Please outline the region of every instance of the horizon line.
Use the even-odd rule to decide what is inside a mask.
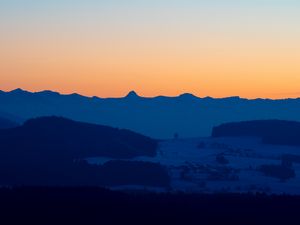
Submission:
[[[0,92],[9,93],[18,92],[25,92],[33,94],[44,93],[48,92],[53,93],[54,93],[65,96],[76,95],[87,98],[111,99],[121,99],[123,98],[135,96],[140,98],[151,99],[162,97],[169,98],[176,98],[186,96],[188,96],[200,99],[210,98],[213,99],[221,99],[238,98],[242,100],[271,100],[275,101],[286,100],[296,100],[300,99],[300,96],[298,97],[274,98],[265,98],[261,97],[253,98],[242,97],[238,95],[220,97],[206,96],[201,97],[192,93],[184,92],[178,95],[172,96],[165,95],[145,96],[140,95],[134,90],[129,91],[128,93],[122,96],[118,97],[103,97],[95,95],[86,95],[76,92],[68,92],[64,93],[59,91],[54,90],[44,89],[36,91],[32,91],[21,88],[15,88],[17,89],[12,89],[7,91],[0,89]]]

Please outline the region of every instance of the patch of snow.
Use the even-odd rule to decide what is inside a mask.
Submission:
[[[281,165],[281,155],[287,154],[300,155],[300,147],[269,145],[263,144],[259,138],[225,138],[201,138],[183,139],[163,141],[160,143],[157,156],[153,157],[137,157],[130,160],[137,161],[144,161],[158,163],[165,166],[168,170],[171,178],[171,188],[175,191],[211,193],[218,192],[255,192],[300,194],[300,164],[293,163],[293,168],[296,174],[296,177],[283,182],[276,178],[268,177],[256,169],[263,165]],[[102,164],[113,159],[107,158],[88,158],[88,162],[94,164]],[[219,155],[223,155],[229,164],[219,164],[215,158]]]

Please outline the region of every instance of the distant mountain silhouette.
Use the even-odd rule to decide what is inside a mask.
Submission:
[[[2,111],[0,111],[0,118],[11,121],[12,122],[20,125],[23,121],[24,123],[24,119],[20,117],[13,114]],[[1,106],[1,101],[0,103],[0,108]],[[1,96],[1,91],[0,94]]]
[[[21,117],[24,121],[31,118],[43,116],[60,116],[72,119],[78,121],[100,124],[128,129],[154,138],[172,138],[176,132],[182,137],[209,136],[213,127],[222,123],[242,121],[276,119],[285,120],[300,121],[300,99],[289,99],[279,100],[261,99],[251,100],[234,97],[215,99],[210,97],[200,98],[188,93],[175,97],[168,97],[160,96],[152,98],[140,97],[137,93],[133,91],[123,98],[110,98],[86,97],[76,94],[66,95],[62,95],[56,92],[48,91],[33,93],[19,89],[9,92],[0,92],[0,111]]]
[[[257,121],[252,121],[229,123],[223,124],[219,126],[213,128],[212,137],[235,137],[250,136],[262,138],[263,143],[271,144],[284,145],[289,145],[300,146],[300,122],[287,121],[279,120],[259,120]]]
[[[134,91],[130,91],[126,97],[124,98],[131,99],[129,98],[133,99],[136,98],[140,98],[140,96],[138,96],[138,94]]]

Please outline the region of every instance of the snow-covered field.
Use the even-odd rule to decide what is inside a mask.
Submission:
[[[300,194],[300,163],[294,162],[287,166],[295,172],[295,176],[287,179],[282,179],[275,177],[265,175],[259,168],[263,165],[282,165],[282,155],[290,154],[300,156],[300,148],[296,147],[267,145],[261,143],[261,140],[257,138],[196,138],[192,139],[186,139],[170,140],[161,142],[158,152],[157,157],[139,157],[132,160],[138,161],[145,161],[156,162],[166,166],[171,177],[171,191],[198,192],[210,193],[219,192],[256,192],[277,193]],[[109,158],[93,158],[88,160],[91,163],[102,164],[110,160]]]

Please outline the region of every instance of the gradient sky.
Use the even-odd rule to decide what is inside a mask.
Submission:
[[[0,90],[11,90],[19,87],[33,91],[48,89],[69,93],[77,92],[88,96],[122,96],[134,89],[141,95],[147,96],[166,95],[174,96],[184,92],[189,92],[199,96],[209,96],[220,97],[229,96],[281,98],[300,96],[300,0],[144,0],[0,0]]]

